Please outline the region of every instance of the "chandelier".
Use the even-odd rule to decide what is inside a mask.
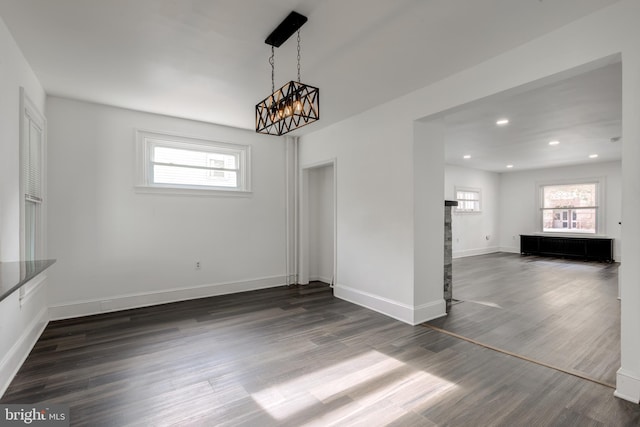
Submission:
[[[256,105],[256,132],[265,134],[282,135],[313,122],[319,119],[319,89],[301,82],[300,74],[300,27],[307,21],[307,17],[292,11],[267,38],[264,42],[271,45],[271,54],[269,61],[271,68],[272,94]],[[276,91],[274,81],[275,71],[275,47],[280,47],[294,32],[297,32],[297,81],[290,81]]]

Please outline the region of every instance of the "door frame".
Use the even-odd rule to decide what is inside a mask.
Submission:
[[[333,186],[332,190],[333,196],[333,265],[332,280],[331,287],[337,282],[337,158],[329,159],[305,165],[300,168],[301,195],[300,199],[299,214],[300,221],[299,228],[299,250],[300,252],[298,270],[299,274],[298,283],[304,285],[309,284],[310,257],[309,226],[310,228],[309,213],[309,205],[310,193],[309,189],[310,173],[312,170],[327,167],[333,167]]]

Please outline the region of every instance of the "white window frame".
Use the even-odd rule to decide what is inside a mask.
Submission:
[[[247,197],[251,195],[251,146],[247,145],[235,144],[173,134],[169,133],[143,130],[136,130],[136,179],[135,190],[139,193],[148,193],[198,196],[232,196]],[[152,150],[158,146],[190,150],[202,151],[221,154],[231,154],[236,156],[238,160],[238,187],[231,187],[213,186],[209,187],[184,184],[175,184],[153,183],[153,174]]]
[[[536,200],[537,222],[536,228],[538,233],[551,236],[565,236],[594,237],[604,237],[606,232],[605,227],[605,199],[606,177],[595,177],[593,178],[564,179],[536,182]],[[543,222],[544,198],[544,187],[566,185],[571,185],[574,184],[596,184],[596,200],[597,206],[594,207],[596,212],[596,226],[595,233],[563,231],[544,231]]]
[[[47,205],[46,201],[47,189],[46,181],[47,171],[46,165],[47,153],[47,124],[45,116],[41,113],[35,103],[29,98],[24,88],[20,86],[20,174],[19,183],[20,205],[20,260],[27,261],[46,259],[46,243]],[[39,170],[35,172],[40,189],[38,198],[27,194],[32,192],[28,188],[27,169],[32,166],[30,146],[32,126],[36,127],[40,133],[40,149],[38,154]],[[20,306],[24,305],[46,281],[47,275],[43,272],[32,279],[20,288],[19,293]],[[35,241],[32,252],[26,248],[31,245],[27,241],[27,202],[35,204]]]
[[[459,214],[477,214],[482,212],[482,191],[478,188],[464,187],[454,186],[454,192],[455,200],[458,201],[458,206],[455,206],[454,213]],[[460,202],[462,199],[458,198],[458,192],[475,193],[478,195],[478,209],[470,209],[472,210],[462,208]]]

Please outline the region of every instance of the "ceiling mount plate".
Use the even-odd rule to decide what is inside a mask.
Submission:
[[[294,11],[292,11],[278,26],[265,40],[265,43],[275,47],[279,47],[293,34],[300,29],[303,24],[307,21],[308,18]]]

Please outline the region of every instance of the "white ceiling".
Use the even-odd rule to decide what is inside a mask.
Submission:
[[[534,83],[535,88],[526,90],[517,88],[460,108],[453,112],[443,114],[446,132],[446,163],[496,172],[503,172],[605,161],[619,160],[621,156],[622,140],[612,142],[612,138],[620,137],[622,130],[622,73],[620,61],[581,73],[578,75],[544,84]],[[505,126],[497,126],[495,121],[504,117],[511,121]],[[549,141],[560,141],[558,145],[550,146]],[[588,157],[593,154],[599,155],[594,160]],[[471,159],[463,159],[464,155],[470,155]],[[514,165],[510,170],[505,166],[509,164]]]
[[[292,9],[310,19],[302,28],[302,81],[321,88],[321,120],[297,132],[310,132],[421,87],[501,53],[617,1],[615,0],[229,0],[0,0],[0,14],[49,94],[250,129],[254,126],[254,105],[270,93],[269,47],[263,40]],[[296,77],[295,42],[293,38],[276,51],[276,87]],[[458,131],[469,132],[461,125]]]

